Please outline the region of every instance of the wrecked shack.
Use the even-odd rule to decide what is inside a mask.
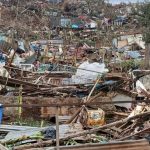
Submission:
[[[51,0],[47,1],[24,1],[20,2],[6,1],[1,1],[0,10],[0,149],[5,150],[31,150],[35,149],[42,150],[68,150],[75,150],[79,149],[88,150],[106,149],[117,150],[121,149],[126,150],[149,150],[150,130],[150,70],[144,69],[145,53],[147,49],[146,44],[143,38],[143,32],[140,26],[135,23],[135,19],[130,12],[130,5],[112,5],[105,2],[102,3],[94,1],[64,1]],[[114,17],[111,13],[114,12]]]

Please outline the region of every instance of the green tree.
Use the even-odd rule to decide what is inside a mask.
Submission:
[[[137,16],[140,23],[143,28],[144,38],[144,40],[146,44],[145,59],[145,69],[149,69],[150,65],[150,2],[146,1],[148,2],[145,2],[141,4],[136,7],[136,11],[133,12],[136,12],[136,16]]]
[[[144,29],[144,39],[147,44],[149,44],[150,42],[150,2],[147,2],[143,3],[143,4],[139,6],[138,18],[140,22]]]

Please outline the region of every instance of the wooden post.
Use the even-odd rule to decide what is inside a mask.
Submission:
[[[145,55],[145,63],[144,68],[147,69],[150,67],[150,44],[149,42],[146,46]]]
[[[98,78],[95,83],[87,98],[86,101],[86,103],[90,101],[89,100],[91,96],[97,85],[100,79],[101,78]]]
[[[0,21],[2,19],[1,15],[2,11],[1,4],[0,6]]]
[[[8,148],[4,147],[1,143],[0,145],[0,150],[8,150]]]
[[[16,20],[18,20],[18,13],[19,7],[18,9],[19,5],[19,0],[17,0],[17,4],[16,15]]]
[[[59,107],[57,107],[56,118],[56,149],[59,150],[59,121],[58,117],[59,113]]]

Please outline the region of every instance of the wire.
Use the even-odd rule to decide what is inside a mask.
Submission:
[[[59,66],[68,67],[69,68],[76,69],[83,70],[91,72],[93,72],[103,75],[101,74],[105,74],[104,73],[92,70],[85,69],[71,66],[67,65],[57,64]],[[54,69],[53,68],[53,70],[54,70]]]

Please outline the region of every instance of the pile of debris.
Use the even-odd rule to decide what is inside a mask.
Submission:
[[[144,53],[146,48],[141,29],[137,21],[131,14],[131,5],[117,5],[115,6],[98,2],[98,6],[94,1],[71,2],[50,0],[33,2],[25,1],[21,2],[4,1],[0,6],[0,24],[2,27],[0,33],[0,104],[0,123],[3,118],[3,123],[12,125],[1,125],[0,128],[0,149],[8,149],[3,146],[16,150],[32,149],[36,148],[47,149],[90,149],[109,149],[116,150],[119,146],[123,149],[128,148],[134,150],[140,150],[144,148],[146,150],[150,149],[149,143],[150,137],[150,94],[149,90],[150,70],[141,70],[144,58]],[[26,119],[32,119],[31,122],[40,121],[40,127],[31,127],[26,123],[20,126],[15,125]],[[48,121],[46,125],[42,125],[44,121]],[[103,10],[103,5],[108,9]],[[94,10],[101,10],[99,13]],[[112,11],[116,13],[113,16]],[[133,29],[129,32],[130,27]]]

